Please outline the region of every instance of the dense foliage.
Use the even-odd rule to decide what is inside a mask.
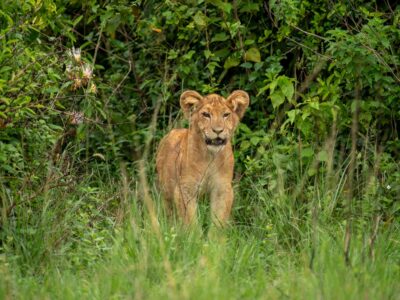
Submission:
[[[197,1],[122,1],[5,0],[0,2],[0,263],[4,254],[9,262],[26,272],[41,273],[52,263],[59,264],[58,256],[65,258],[69,266],[84,268],[110,252],[116,233],[134,218],[139,218],[146,232],[145,203],[141,200],[146,191],[138,162],[144,158],[152,195],[158,204],[158,194],[153,188],[154,174],[152,158],[159,140],[170,128],[186,124],[179,110],[179,95],[186,89],[193,89],[205,94],[216,92],[225,95],[236,89],[246,90],[251,96],[251,104],[235,137],[237,193],[233,221],[240,237],[248,235],[259,243],[247,253],[263,252],[254,259],[260,264],[278,248],[293,253],[306,241],[310,242],[311,253],[315,252],[317,224],[324,224],[342,240],[342,231],[346,231],[345,256],[348,261],[350,245],[347,239],[359,239],[361,261],[368,246],[371,256],[378,232],[384,228],[398,234],[391,239],[399,241],[398,226],[400,219],[400,143],[399,139],[400,113],[400,7],[392,1],[338,1],[306,0],[232,1],[217,0]],[[133,256],[134,242],[128,240],[127,252]],[[274,245],[262,250],[266,239]],[[393,256],[398,267],[400,259],[398,252]],[[169,228],[164,239],[171,239]],[[155,252],[165,250],[148,246]],[[199,251],[195,242],[192,251]]]

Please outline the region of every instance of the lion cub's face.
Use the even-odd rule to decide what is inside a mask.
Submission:
[[[249,103],[249,97],[247,93],[243,91],[235,91],[226,99],[216,94],[212,94],[204,97],[194,91],[187,91],[182,94],[180,102],[185,115],[190,120],[190,124],[202,137],[208,149],[213,152],[220,151],[227,143],[230,139],[236,127],[243,115]]]

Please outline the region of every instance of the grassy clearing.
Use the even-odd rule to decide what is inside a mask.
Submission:
[[[207,224],[207,206],[203,204],[200,210],[202,224],[189,230],[182,228],[177,222],[167,222],[160,207],[160,200],[156,192],[152,193],[159,223],[152,223],[148,211],[141,201],[140,185],[124,180],[103,184],[88,177],[70,192],[64,188],[56,188],[48,191],[38,201],[34,215],[16,210],[20,218],[9,218],[3,229],[3,234],[7,236],[2,246],[4,254],[0,257],[0,299],[122,299],[128,298],[143,299],[243,299],[286,299],[398,299],[400,292],[400,276],[399,225],[389,220],[382,221],[372,246],[370,240],[374,233],[373,222],[363,222],[361,218],[355,219],[353,225],[349,266],[345,262],[343,251],[345,225],[343,220],[328,217],[327,210],[318,209],[318,214],[311,214],[308,202],[300,205],[295,209],[290,197],[279,193],[272,195],[259,188],[243,192],[244,183],[239,186],[244,196],[237,196],[233,226],[224,230],[217,230]]]

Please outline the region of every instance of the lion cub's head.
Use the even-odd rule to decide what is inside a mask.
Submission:
[[[195,91],[184,91],[180,98],[180,104],[185,116],[189,119],[191,127],[202,136],[207,147],[211,151],[218,151],[222,149],[230,139],[235,129],[249,104],[249,96],[246,92],[239,90],[235,91],[230,95],[226,99],[216,94],[211,94],[207,96],[202,96]]]

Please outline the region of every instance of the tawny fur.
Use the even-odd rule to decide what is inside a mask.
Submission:
[[[215,94],[204,97],[194,91],[187,91],[182,94],[180,101],[181,107],[190,124],[188,129],[175,129],[163,138],[159,147],[156,161],[159,183],[165,201],[167,212],[171,215],[174,204],[184,223],[189,224],[196,220],[196,212],[199,195],[203,193],[209,194],[213,222],[218,225],[225,225],[229,217],[233,202],[233,195],[232,183],[234,164],[233,154],[230,140],[249,103],[249,95],[243,91],[235,91],[227,99]]]

